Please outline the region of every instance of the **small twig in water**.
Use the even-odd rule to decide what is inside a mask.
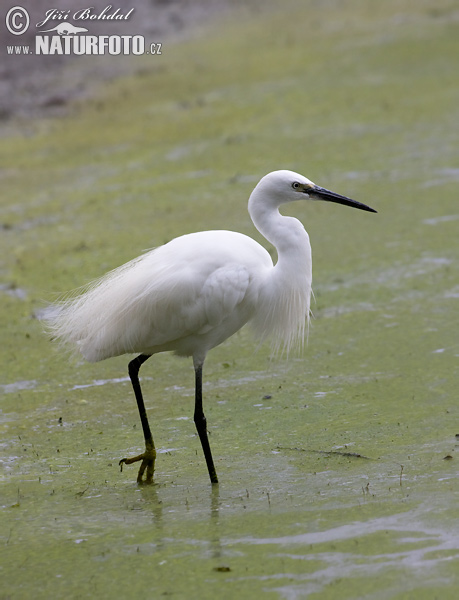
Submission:
[[[78,497],[82,497],[89,488],[90,486],[88,485],[85,489],[79,492],[75,493],[75,496]]]
[[[365,456],[358,453],[348,452],[332,451],[327,451],[308,449],[293,447],[286,447],[278,446],[275,448],[282,450],[286,450],[306,452],[330,455],[330,454],[342,456],[349,457],[361,458],[367,460],[373,460],[369,457]]]

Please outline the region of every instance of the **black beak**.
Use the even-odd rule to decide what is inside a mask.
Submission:
[[[315,186],[307,191],[308,195],[324,201],[332,202],[355,208],[366,211],[370,212],[377,213],[377,211],[370,207],[364,204],[333,192],[319,186]]]

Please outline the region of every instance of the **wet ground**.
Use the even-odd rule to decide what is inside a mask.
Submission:
[[[30,21],[27,31],[21,35],[14,35],[5,28],[5,17],[10,9],[14,10],[8,0],[0,0],[0,12],[2,16],[2,34],[0,48],[0,134],[11,120],[61,116],[68,114],[73,103],[91,98],[99,87],[117,78],[138,72],[139,64],[129,56],[119,55],[86,55],[75,56],[57,52],[48,55],[17,52],[14,48],[18,46],[34,49],[37,33],[66,23],[82,26],[88,30],[88,35],[101,36],[143,36],[146,44],[157,43],[162,44],[193,37],[199,34],[203,25],[210,27],[214,21],[224,19],[229,9],[227,0],[198,0],[192,3],[185,0],[136,0],[133,13],[129,13],[131,6],[113,6],[102,0],[94,0],[91,4],[90,15],[120,16],[128,18],[112,19],[84,19],[78,14],[88,6],[69,0],[60,0],[54,7],[46,0],[24,0],[19,7],[27,10]],[[25,17],[19,12],[14,22],[20,27]],[[256,4],[256,0],[251,0],[250,5]],[[46,14],[54,9],[52,16]]]
[[[0,501],[0,598],[122,597],[340,599],[455,599],[459,568],[457,435],[458,309],[458,157],[456,127],[459,115],[457,8],[454,2],[387,2],[376,5],[357,0],[347,3],[292,3],[292,10],[229,18],[200,37],[170,44],[159,62],[138,61],[133,76],[109,83],[97,96],[71,107],[65,118],[12,121],[1,143],[0,327],[2,332],[0,398],[1,461]],[[154,357],[142,370],[147,407],[159,454],[154,486],[137,487],[134,466],[119,471],[118,460],[142,449],[142,436],[126,370],[127,356],[89,365],[60,353],[43,334],[38,315],[47,301],[188,230],[223,228],[239,230],[263,241],[248,220],[245,202],[259,177],[278,167],[298,170],[319,184],[374,206],[377,215],[319,203],[290,206],[285,211],[301,219],[310,233],[314,260],[314,317],[304,353],[270,362],[268,348],[256,349],[249,329],[241,332],[210,354],[205,372],[205,406],[220,485],[211,488],[193,421],[193,370],[189,361],[166,355]]]

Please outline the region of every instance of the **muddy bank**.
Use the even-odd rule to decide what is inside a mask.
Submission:
[[[196,35],[201,25],[223,18],[230,8],[228,0],[201,0],[194,2],[183,0],[140,0],[132,4],[123,4],[118,14],[125,16],[134,7],[127,19],[96,19],[92,20],[73,18],[77,10],[93,7],[91,14],[99,15],[105,11],[106,16],[112,14],[118,9],[116,4],[110,5],[106,0],[95,0],[88,4],[67,0],[60,0],[58,7],[61,16],[69,18],[58,20],[58,12],[38,29],[36,25],[46,19],[46,13],[55,6],[47,0],[27,1],[21,4],[28,12],[30,19],[29,29],[23,35],[14,35],[6,30],[4,22],[12,3],[0,0],[0,12],[2,16],[2,42],[0,48],[0,126],[17,117],[21,118],[62,115],[67,113],[70,102],[90,97],[96,85],[115,78],[148,68],[139,56],[70,56],[58,54],[48,55],[31,54],[35,49],[36,33],[67,23],[88,28],[88,35],[139,35],[144,37],[146,44],[157,43],[163,45],[163,52],[167,50],[167,44],[191,35]],[[24,54],[23,47],[29,47],[30,54]],[[22,17],[18,17],[16,21],[19,27]],[[19,55],[16,46],[21,46]],[[108,12],[104,9],[113,6]]]

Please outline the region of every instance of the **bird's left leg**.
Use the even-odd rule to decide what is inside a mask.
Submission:
[[[131,464],[135,462],[142,461],[137,478],[138,484],[147,483],[152,483],[156,456],[156,452],[148,420],[138,375],[141,365],[152,355],[140,355],[129,363],[129,374],[134,391],[138,407],[145,440],[145,452],[137,456],[130,458],[123,458],[119,463],[122,471],[123,464]],[[145,482],[143,479],[143,475],[146,470]]]
[[[202,392],[202,372],[203,362],[195,362],[195,403],[194,420],[204,453],[211,483],[218,483],[218,480],[214,464],[208,439],[206,418],[203,411]]]

